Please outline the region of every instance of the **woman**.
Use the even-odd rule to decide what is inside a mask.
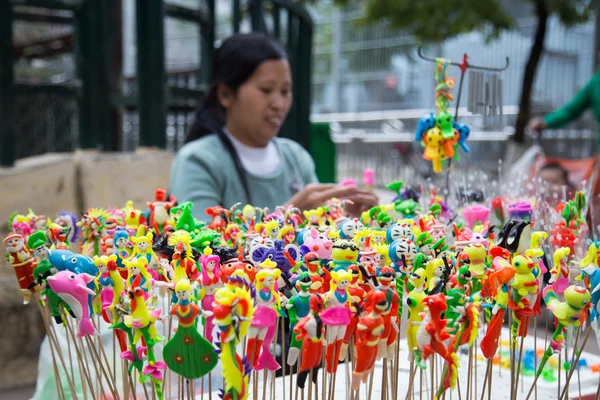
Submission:
[[[302,210],[317,208],[333,197],[349,199],[355,203],[346,211],[355,215],[377,204],[377,197],[370,191],[362,190],[355,186],[342,186],[318,183],[312,158],[300,145],[290,140],[276,137],[292,104],[292,82],[290,66],[285,52],[279,44],[265,35],[253,33],[233,36],[224,41],[214,56],[212,85],[183,146],[174,160],[171,171],[171,192],[180,201],[194,201],[193,213],[196,218],[207,220],[204,210],[209,207],[220,205],[228,208],[238,202],[272,209],[278,205],[292,204]]]

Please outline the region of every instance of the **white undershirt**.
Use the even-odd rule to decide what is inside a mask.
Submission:
[[[280,157],[277,147],[272,139],[266,147],[260,148],[247,146],[238,140],[224,127],[224,132],[231,141],[237,153],[243,167],[252,174],[267,177],[272,176],[278,168],[280,163]]]

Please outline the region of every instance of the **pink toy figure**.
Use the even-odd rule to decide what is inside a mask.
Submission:
[[[313,252],[317,254],[318,258],[325,260],[330,260],[332,257],[332,253],[333,243],[328,237],[330,231],[328,228],[324,233],[320,233],[316,228],[311,228],[308,235],[305,236],[303,247],[306,246],[306,252]]]
[[[201,280],[204,292],[204,296],[201,301],[203,310],[212,312],[213,308],[212,305],[215,297],[215,293],[218,288],[222,286],[219,274],[220,269],[219,256],[212,254],[212,249],[207,247],[200,259],[202,268],[201,275]],[[214,316],[205,317],[205,338],[212,343],[214,326]]]
[[[82,337],[85,335],[96,336],[98,333],[91,321],[89,305],[89,296],[95,296],[95,292],[86,285],[94,281],[95,277],[86,273],[80,274],[65,270],[59,272],[52,276],[48,277],[47,281],[51,289],[64,301],[68,304],[79,322],[77,336]]]
[[[568,259],[571,252],[570,247],[561,247],[554,251],[554,267],[550,270],[551,276],[549,282],[553,289],[557,294],[562,295],[569,285],[570,279],[570,270],[568,264]]]
[[[465,247],[471,244],[480,244],[484,246],[488,250],[490,243],[487,237],[489,230],[489,223],[486,223],[480,232],[474,232],[470,229],[466,227],[461,232],[454,223],[453,226],[454,232],[456,236],[456,240],[455,244],[457,251],[461,251]]]
[[[114,294],[112,289],[113,283],[109,272],[108,265],[109,260],[116,261],[116,256],[112,255],[110,259],[109,256],[94,256],[94,264],[99,268],[99,276],[95,279],[97,284],[101,287],[100,295],[100,299],[102,306],[102,310],[104,310],[110,306],[113,302]],[[106,314],[104,314],[107,322],[109,322],[108,318]]]
[[[346,330],[351,321],[351,296],[348,288],[352,277],[351,273],[344,270],[330,272],[332,279],[329,292],[325,298],[326,309],[321,315],[323,323],[327,326],[327,334],[326,367],[328,373],[335,373],[337,370],[338,362]]]
[[[281,367],[270,352],[269,347],[274,337],[275,328],[277,323],[277,314],[276,307],[281,307],[281,297],[274,287],[281,274],[281,270],[275,268],[276,264],[268,259],[260,265],[264,268],[256,274],[256,296],[255,301],[257,308],[254,314],[248,333],[248,338],[246,354],[250,363],[255,370],[261,370],[265,368],[273,372]]]

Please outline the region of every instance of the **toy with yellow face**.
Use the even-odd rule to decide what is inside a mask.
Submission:
[[[535,262],[527,256],[520,255],[513,258],[512,265],[516,272],[512,286],[513,290],[516,290],[520,297],[524,297],[530,294],[536,294],[538,289],[537,286],[537,281],[535,276],[532,271],[536,266]]]
[[[355,244],[360,248],[358,249],[363,249],[368,238],[370,234],[370,230],[368,229],[364,229],[356,231],[354,238],[352,239]]]
[[[359,255],[359,250],[358,246],[354,243],[347,240],[338,240],[333,244],[332,253],[332,259],[331,263],[334,271],[346,270],[349,265],[356,263]]]
[[[582,310],[591,302],[591,295],[589,291],[583,287],[572,285],[565,289],[564,294],[565,301],[561,302],[557,297],[555,292],[551,286],[548,286],[544,289],[543,294],[544,299],[548,307],[557,319],[559,324],[563,326],[573,325],[577,327],[580,325],[580,321],[582,314]]]
[[[462,251],[468,255],[470,262],[469,269],[471,273],[471,277],[474,279],[482,279],[485,275],[486,270],[485,259],[487,252],[486,248],[481,244],[473,244],[465,247]]]

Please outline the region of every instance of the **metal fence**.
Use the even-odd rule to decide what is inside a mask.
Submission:
[[[71,151],[77,148],[94,148],[105,151],[130,151],[142,146],[176,149],[180,146],[191,122],[191,115],[203,97],[209,84],[212,55],[216,46],[217,6],[227,8],[231,17],[223,23],[231,27],[230,32],[262,31],[281,40],[288,50],[296,88],[294,104],[281,134],[309,147],[310,84],[312,57],[312,21],[305,9],[292,0],[231,1],[203,0],[142,0],[130,1],[62,0],[0,0],[0,151],[0,165],[11,166],[16,159],[53,151]],[[124,78],[124,68],[133,74]],[[169,33],[165,46],[165,26]]]
[[[316,27],[315,48],[315,75],[313,81],[314,99],[312,109],[314,114],[334,112],[356,112],[378,110],[418,109],[433,105],[434,84],[433,80],[434,66],[421,61],[416,54],[417,43],[408,35],[392,30],[385,21],[364,26],[365,12],[358,2],[351,2],[349,7],[338,9],[329,0],[316,4],[314,11]],[[534,111],[544,113],[565,103],[591,76],[593,63],[594,21],[568,28],[564,26],[555,18],[551,18],[548,23],[544,53],[539,67],[532,97]],[[506,56],[510,57],[510,67],[502,74],[503,84],[502,95],[505,105],[516,105],[520,96],[523,74],[537,21],[533,15],[530,3],[519,0],[504,0],[506,9],[513,13],[516,21],[515,29],[504,33],[496,40],[487,43],[484,33],[476,32],[467,34],[426,49],[427,55],[459,59],[467,52],[472,63],[480,65],[502,66]],[[469,78],[467,73],[465,85]]]

